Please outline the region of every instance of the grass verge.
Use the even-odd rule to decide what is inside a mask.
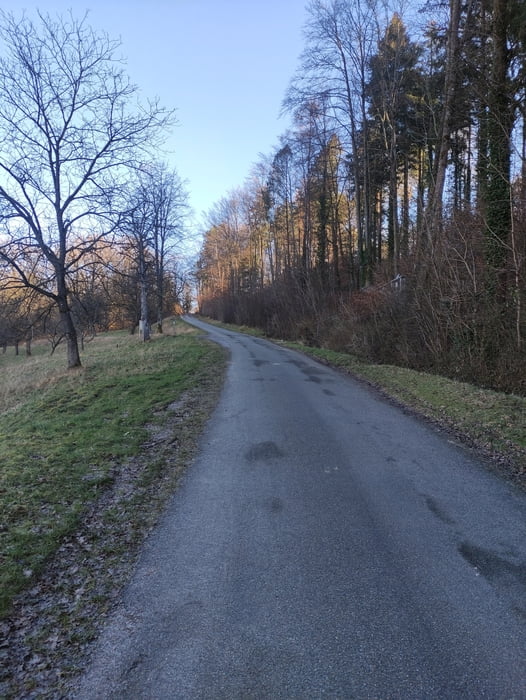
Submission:
[[[199,332],[182,323],[168,325],[168,332],[146,344],[124,333],[102,335],[86,347],[82,368],[73,372],[62,371],[61,359],[41,354],[25,359],[0,356],[0,373],[10,377],[10,390],[4,389],[4,408],[0,414],[0,618],[0,696],[20,697],[32,694],[44,697],[38,688],[60,688],[66,677],[75,673],[76,658],[96,632],[96,620],[103,615],[128,572],[144,536],[154,524],[196,448],[199,435],[219,393],[225,364],[223,350],[199,337]],[[16,374],[30,373],[34,382],[16,381]]]

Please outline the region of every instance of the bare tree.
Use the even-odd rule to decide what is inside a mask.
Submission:
[[[302,105],[317,104],[327,110],[333,119],[343,145],[349,149],[356,209],[356,227],[360,256],[365,263],[361,283],[370,281],[373,254],[371,236],[372,226],[372,206],[369,183],[368,123],[366,97],[366,86],[369,58],[373,49],[376,27],[375,2],[349,2],[345,0],[311,0],[307,7],[308,19],[305,29],[306,46],[301,57],[299,69],[290,84],[284,102],[284,110],[295,110]]]
[[[126,257],[132,260],[133,269],[136,269],[140,306],[139,331],[142,340],[148,340],[150,336],[150,306],[155,309],[157,331],[162,334],[162,321],[166,303],[168,274],[167,263],[170,254],[184,233],[184,219],[188,210],[186,189],[175,171],[169,171],[165,165],[153,163],[139,173],[135,184],[131,190],[128,199],[127,212],[120,227],[121,231],[124,235],[123,250]]]
[[[144,186],[140,181],[130,195],[130,207],[121,225],[121,229],[125,236],[124,245],[127,254],[131,259],[136,269],[140,305],[139,328],[139,334],[142,341],[149,341],[151,336],[150,330],[149,307],[148,301],[151,284],[149,270],[151,263],[152,226],[153,218],[151,203]]]
[[[166,291],[165,286],[167,256],[181,240],[185,232],[185,219],[188,213],[188,198],[184,183],[180,178],[175,170],[169,171],[166,165],[160,164],[151,172],[149,187],[153,218],[152,225],[152,244],[155,270],[156,318],[157,332],[162,333],[162,323],[164,311]]]
[[[92,30],[84,19],[79,21],[71,15],[55,19],[41,13],[37,24],[25,17],[18,22],[13,16],[1,13],[0,34],[5,48],[0,63],[0,221],[2,228],[0,240],[0,258],[10,266],[9,285],[28,287],[49,298],[57,305],[67,343],[67,366],[74,367],[81,365],[76,331],[71,309],[70,282],[87,254],[91,256],[119,225],[120,200],[130,169],[151,158],[145,151],[156,144],[164,129],[171,121],[171,114],[154,102],[142,108],[136,101],[137,88],[130,83],[116,54],[118,44]],[[39,269],[39,274],[29,275],[27,269]]]

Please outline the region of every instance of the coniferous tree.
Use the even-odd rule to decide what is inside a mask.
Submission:
[[[491,50],[492,60],[489,85],[488,102],[488,149],[487,180],[485,192],[486,261],[488,268],[488,292],[502,303],[506,295],[506,258],[511,226],[511,140],[514,120],[510,74],[511,55],[508,46],[508,39],[510,32],[510,16],[508,0],[493,0],[492,9]]]
[[[395,13],[378,45],[378,52],[370,58],[370,79],[367,87],[370,101],[370,110],[375,130],[383,144],[385,160],[389,167],[388,188],[388,234],[387,238],[388,256],[394,275],[398,272],[401,240],[408,235],[407,217],[404,222],[406,230],[400,231],[398,189],[401,170],[408,169],[413,145],[412,139],[416,124],[415,105],[422,91],[422,82],[418,67],[421,48],[410,40],[406,28],[399,15]]]

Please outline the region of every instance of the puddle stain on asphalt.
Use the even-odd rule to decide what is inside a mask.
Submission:
[[[254,443],[245,454],[245,459],[250,462],[262,461],[283,458],[284,454],[274,442],[270,441],[263,441],[265,442]]]

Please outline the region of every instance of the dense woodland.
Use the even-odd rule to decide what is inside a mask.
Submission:
[[[284,99],[283,109],[292,116],[292,126],[272,153],[261,156],[242,188],[230,193],[211,210],[197,269],[200,312],[216,319],[262,327],[268,334],[344,350],[378,362],[394,363],[442,373],[521,394],[526,392],[526,4],[521,0],[452,0],[396,12],[373,0],[313,0],[308,6],[304,50]]]

